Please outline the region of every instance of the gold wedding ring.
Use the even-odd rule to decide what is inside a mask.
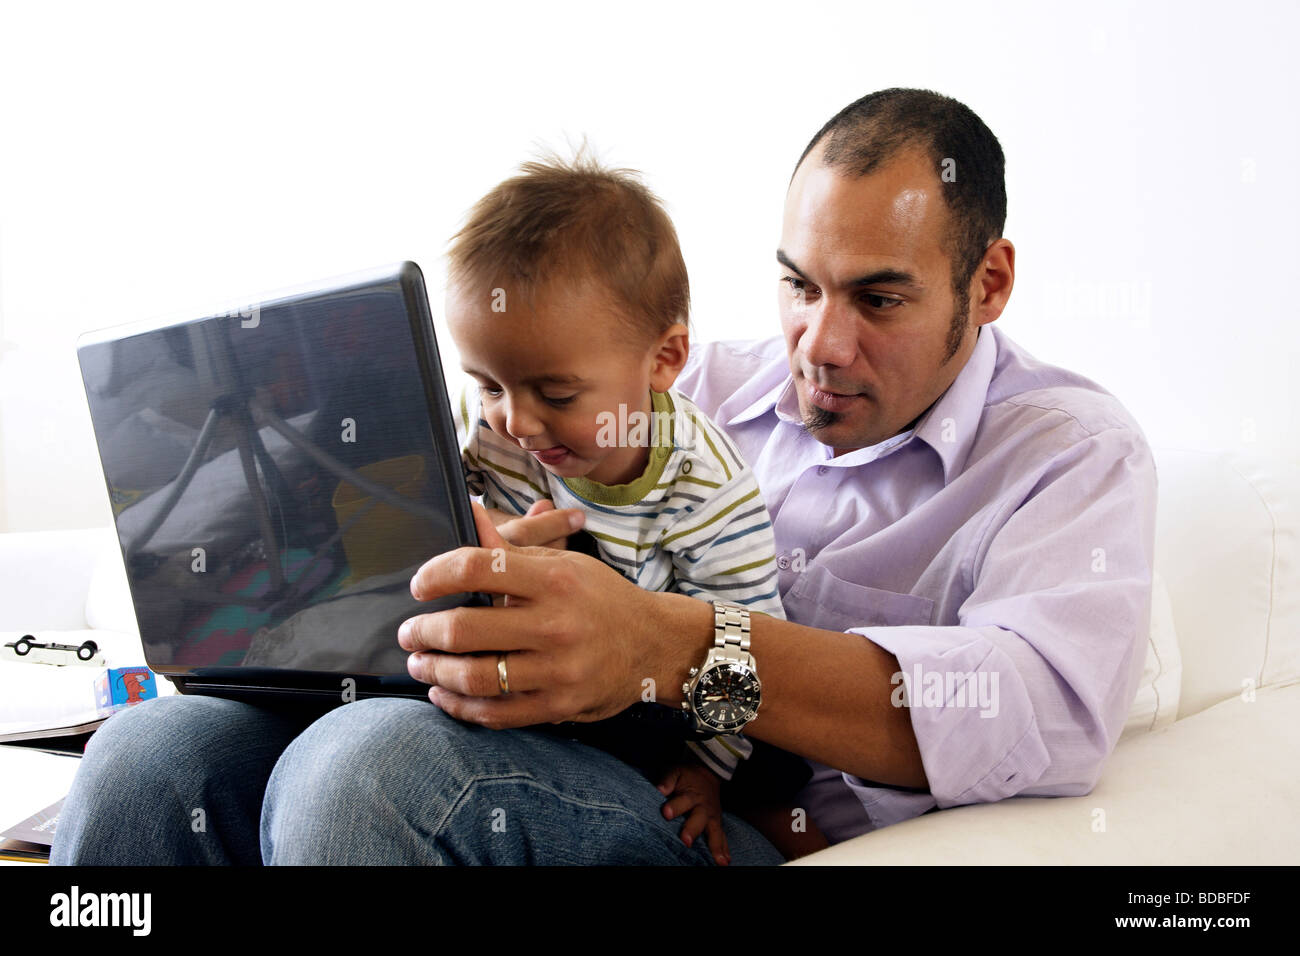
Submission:
[[[499,685],[502,695],[507,695],[510,693],[506,666],[506,653],[500,653],[498,657],[498,663],[497,668]]]

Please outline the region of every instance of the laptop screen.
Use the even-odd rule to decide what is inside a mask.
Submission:
[[[406,653],[396,643],[397,626],[412,614],[465,602],[464,596],[428,605],[411,598],[408,581],[423,562],[464,542],[468,502],[450,427],[439,427],[439,417],[449,413],[421,281],[414,291],[398,271],[385,280],[290,297],[224,315],[83,344],[79,351],[88,400],[148,663],[161,674],[190,675],[249,668],[378,675],[406,674]]]

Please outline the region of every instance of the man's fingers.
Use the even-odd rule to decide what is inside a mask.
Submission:
[[[408,671],[414,679],[463,695],[482,697],[502,696],[499,664],[501,660],[500,653],[458,654],[423,652],[411,654],[408,658]],[[505,655],[506,682],[511,694],[541,689],[544,685],[535,669],[536,654],[532,652],[512,652]]]
[[[413,576],[410,587],[412,595],[418,600],[425,601],[461,593],[476,592],[529,596],[548,590],[547,576],[558,572],[553,552],[535,552],[531,554],[504,542],[494,547],[464,547],[438,555],[426,562]]]
[[[471,502],[479,548],[475,549],[468,547],[438,555],[426,562],[414,575],[410,584],[411,593],[418,600],[431,600],[437,597],[474,590],[503,594],[501,574],[508,569],[507,555],[512,556],[522,548],[544,546],[549,543],[562,545],[569,534],[583,526],[586,516],[576,509],[550,510],[542,509],[535,515],[514,518],[499,525],[494,524],[493,516],[476,502]],[[442,587],[438,583],[448,574],[455,575],[478,571],[476,578],[477,586],[470,586],[470,582],[462,581],[463,587],[457,587],[455,580]],[[483,582],[481,573],[484,565],[495,577]],[[479,550],[485,553],[473,559],[461,553]]]
[[[547,640],[536,615],[528,607],[514,605],[510,607],[459,607],[409,618],[398,628],[398,645],[409,652],[434,651],[457,655],[484,652],[513,653],[518,651],[535,649]]]

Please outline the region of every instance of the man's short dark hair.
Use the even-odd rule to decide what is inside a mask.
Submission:
[[[826,140],[823,164],[856,177],[868,175],[906,149],[919,149],[930,158],[949,211],[949,225],[942,242],[951,262],[951,280],[957,307],[949,344],[949,357],[957,352],[965,332],[969,284],[990,242],[1002,236],[1006,215],[1005,160],[998,139],[975,113],[959,101],[928,90],[893,88],[868,94],[841,110],[812,138],[796,165],[796,170],[820,142]]]

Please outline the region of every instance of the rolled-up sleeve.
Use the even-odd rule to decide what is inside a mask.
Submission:
[[[1145,439],[1127,428],[1104,429],[1064,448],[989,504],[985,528],[957,574],[966,578],[955,626],[849,627],[897,657],[900,665],[893,700],[907,706],[928,780],[930,795],[897,793],[895,810],[872,814],[878,826],[914,815],[907,801],[933,801],[943,808],[1018,795],[1078,795],[1091,791],[1122,730],[1140,676],[1149,629],[1156,497],[1155,467]],[[846,775],[845,780],[869,808],[881,800],[878,785]]]

